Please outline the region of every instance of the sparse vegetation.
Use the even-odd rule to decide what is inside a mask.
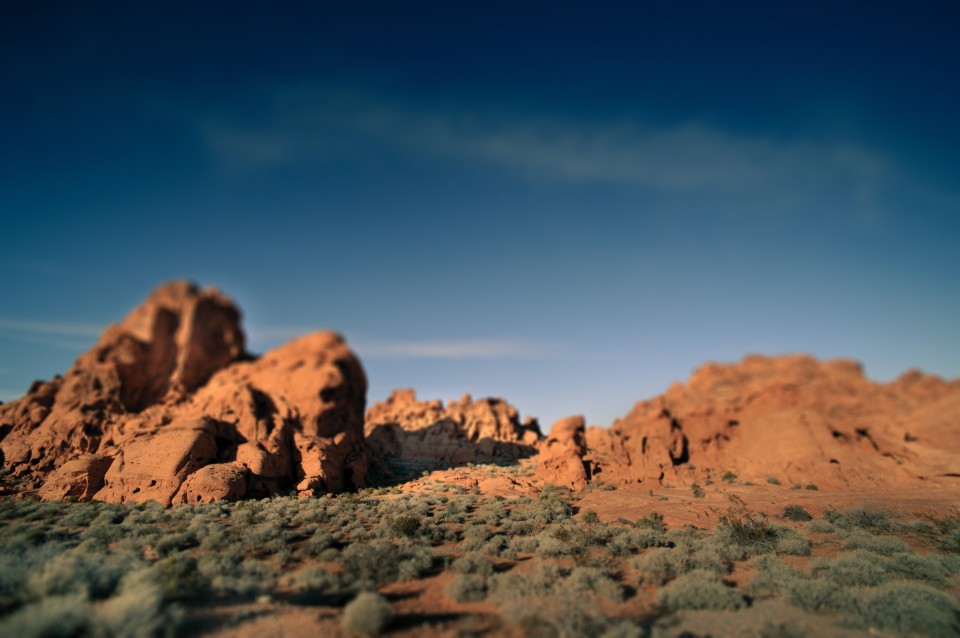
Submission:
[[[661,513],[606,523],[590,509],[577,510],[578,493],[547,485],[537,497],[487,498],[432,481],[422,493],[378,490],[301,501],[291,497],[163,508],[153,504],[124,506],[0,499],[0,635],[172,635],[197,608],[277,599],[322,608],[327,619],[351,635],[376,635],[389,629],[392,605],[377,591],[393,582],[415,580],[450,572],[441,588],[447,605],[492,604],[500,614],[486,619],[480,631],[496,632],[509,626],[520,633],[554,635],[640,636],[684,610],[741,610],[769,598],[811,614],[835,613],[837,622],[894,634],[956,635],[958,611],[954,593],[960,585],[959,518],[955,516],[906,521],[874,509],[830,510],[816,520],[800,505],[789,505],[770,518],[748,511],[742,500],[728,494],[735,506],[712,529],[668,528]],[[738,587],[726,582],[748,561],[749,583]]]

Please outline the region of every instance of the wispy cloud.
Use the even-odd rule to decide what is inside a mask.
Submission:
[[[564,349],[558,343],[510,338],[471,338],[440,340],[384,340],[360,338],[349,340],[350,344],[362,358],[373,359],[523,359],[554,357],[560,355]],[[249,331],[250,342],[268,347],[310,333],[311,329],[276,327],[256,327]]]
[[[103,331],[104,326],[89,324],[27,320],[14,320],[0,318],[0,330],[7,331],[75,337],[96,337]]]
[[[91,340],[96,338],[102,331],[104,327],[88,324],[27,320],[0,319],[0,333],[4,338],[71,350],[78,350],[89,346]]]
[[[210,118],[203,120],[199,128],[210,151],[236,167],[276,166],[308,159],[340,157],[365,144],[377,144],[406,153],[458,161],[479,162],[539,179],[624,184],[669,191],[681,190],[732,191],[761,188],[845,186],[855,198],[870,198],[875,187],[892,171],[887,160],[876,152],[850,144],[809,142],[729,132],[695,121],[673,126],[653,126],[637,120],[597,122],[572,121],[550,116],[509,114],[455,107],[433,108],[353,93],[303,89],[278,92],[258,123]]]
[[[368,342],[359,342],[355,347],[362,357],[386,359],[521,359],[536,358],[548,355],[557,349],[555,345],[506,339],[479,339],[475,340]]]

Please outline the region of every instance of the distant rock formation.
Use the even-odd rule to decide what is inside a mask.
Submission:
[[[0,449],[4,465],[17,477],[33,482],[44,499],[96,499],[114,502],[158,501],[165,504],[270,494],[295,488],[303,495],[365,486],[367,464],[362,435],[366,380],[360,362],[338,334],[322,332],[302,337],[255,359],[246,355],[238,308],[221,293],[184,282],[174,282],[160,287],[122,322],[107,329],[92,350],[81,356],[63,378],[36,383],[22,399],[0,406]]]
[[[760,483],[772,479],[787,485],[799,484],[842,489],[892,488],[960,478],[960,380],[950,381],[910,371],[891,383],[875,383],[865,378],[859,363],[848,360],[821,361],[802,355],[767,357],[754,355],[731,365],[706,364],[697,370],[686,384],[674,384],[665,394],[639,403],[623,418],[616,421],[610,429],[588,428],[585,458],[597,479],[614,484],[673,485],[709,480],[718,481],[728,470],[740,480]]]
[[[585,488],[590,479],[589,469],[584,460],[587,449],[584,416],[576,415],[559,420],[551,428],[550,433],[540,450],[539,463],[536,477],[547,483],[567,487],[574,490]]]
[[[414,390],[397,390],[386,400],[371,407],[366,416],[364,429],[372,466],[387,475],[403,471],[404,467],[451,467],[468,463],[483,463],[513,460],[535,454],[542,436],[535,419],[520,423],[518,410],[500,398],[473,399],[468,395],[445,406],[441,400],[418,401]]]

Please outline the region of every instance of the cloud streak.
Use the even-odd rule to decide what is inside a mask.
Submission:
[[[671,127],[649,125],[639,121],[583,122],[548,116],[528,116],[455,108],[416,107],[399,101],[343,92],[299,89],[278,92],[257,123],[208,118],[198,125],[208,150],[236,168],[253,169],[310,160],[331,160],[356,152],[359,147],[372,144],[411,155],[447,160],[479,163],[537,179],[569,182],[619,184],[665,191],[743,191],[747,189],[843,185],[857,197],[867,198],[891,171],[889,163],[882,155],[851,144],[796,141],[727,132],[695,121]]]
[[[0,336],[7,339],[75,351],[84,349],[90,345],[90,341],[97,338],[104,328],[90,324],[28,320],[16,320],[0,318]]]
[[[465,338],[442,340],[382,340],[362,338],[348,341],[362,359],[431,360],[525,359],[540,359],[558,356],[563,350],[560,344],[511,338]],[[313,330],[279,327],[251,328],[249,335],[250,341],[268,346],[307,334]]]

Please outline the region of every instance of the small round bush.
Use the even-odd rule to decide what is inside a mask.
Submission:
[[[379,636],[392,618],[392,609],[388,601],[376,592],[362,592],[353,600],[345,606],[340,626],[349,633],[362,636]]]

